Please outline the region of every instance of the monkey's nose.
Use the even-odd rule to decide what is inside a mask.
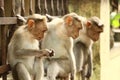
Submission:
[[[75,39],[79,36],[77,35],[75,35],[74,38]]]

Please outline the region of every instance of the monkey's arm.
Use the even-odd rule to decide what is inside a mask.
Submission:
[[[69,51],[69,58],[71,65],[70,63],[71,68],[70,66],[72,72],[71,73],[71,80],[76,80],[76,64],[75,57],[73,53],[73,48],[71,46],[71,49]]]
[[[20,50],[16,50],[15,54],[16,52],[16,56],[24,57],[33,56],[39,57],[46,56],[52,56],[54,52],[52,51],[54,50],[43,49],[45,50],[41,50],[27,49],[18,49]]]
[[[92,74],[93,67],[92,60],[92,50],[89,49],[88,52],[89,53],[88,56],[88,62],[87,60],[88,64],[88,70],[86,76],[88,79]]]
[[[66,43],[65,49],[66,48],[70,62],[71,63],[70,66],[72,73],[71,74],[73,79],[71,80],[75,80],[76,67],[75,57],[73,53],[73,39],[71,39],[70,43],[68,43],[70,42]]]

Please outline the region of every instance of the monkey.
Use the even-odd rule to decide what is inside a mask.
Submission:
[[[54,55],[54,51],[50,49],[41,49],[40,51],[39,46],[39,41],[41,41],[43,39],[44,35],[44,33],[48,30],[47,25],[47,21],[45,16],[38,14],[32,14],[34,15],[30,15],[26,22],[27,23],[20,26],[19,27],[14,33],[11,39],[9,44],[8,45],[8,63],[9,63],[12,70],[12,75],[14,80],[43,80],[44,74],[43,62],[42,57],[50,57]]]
[[[49,48],[54,50],[55,54],[55,56],[49,58],[48,62],[46,62],[47,64],[47,70],[46,68],[47,74],[46,73],[48,80],[56,80],[56,78],[58,75],[62,75],[66,74],[64,72],[70,73],[72,76],[72,80],[76,80],[74,79],[75,77],[76,69],[75,65],[76,65],[75,59],[73,51],[73,39],[77,38],[79,35],[79,30],[82,29],[82,25],[80,20],[77,14],[75,13],[70,13],[65,15],[60,18],[59,17],[55,18],[49,22],[48,23],[48,31],[47,31],[45,36],[42,41],[42,49],[46,48],[50,49]],[[67,69],[68,71],[67,67],[71,68],[69,70],[68,72]]]
[[[82,80],[89,80],[92,73],[92,47],[93,43],[99,39],[100,35],[103,31],[103,26],[104,26],[102,22],[98,17],[94,16],[95,17],[92,17],[88,19],[87,20],[84,16],[83,18],[81,22],[82,22],[83,28],[83,29],[79,31],[79,35],[80,33],[79,37],[77,37],[74,41],[74,45],[73,49],[76,61],[76,65],[77,71],[76,69],[77,74],[81,75]],[[81,80],[80,78],[79,76],[79,80]]]

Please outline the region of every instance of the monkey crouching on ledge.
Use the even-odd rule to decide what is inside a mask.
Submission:
[[[39,49],[39,41],[44,37],[44,33],[48,30],[47,27],[47,22],[46,17],[39,14],[34,14],[30,16],[29,17],[26,24],[19,27],[14,33],[8,46],[8,61],[12,69],[12,73],[13,77],[14,80],[43,80],[44,74],[43,64],[42,57],[47,56],[47,57],[51,56],[55,55],[54,54],[53,50],[44,49],[42,50]]]

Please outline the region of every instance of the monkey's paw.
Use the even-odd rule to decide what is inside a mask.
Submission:
[[[54,50],[48,49],[46,49],[47,53],[46,56],[50,56],[51,57],[55,55]]]
[[[92,71],[88,71],[86,75],[84,76],[89,79],[90,78],[92,73],[90,72]]]

